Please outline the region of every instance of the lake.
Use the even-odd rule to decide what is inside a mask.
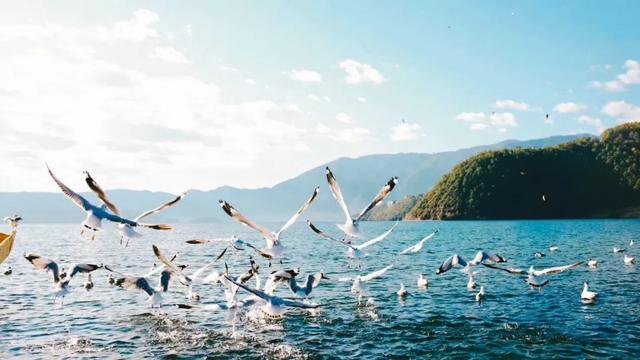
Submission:
[[[119,245],[118,234],[108,227],[94,242],[79,236],[80,225],[21,224],[13,252],[0,269],[13,268],[12,276],[0,275],[0,358],[16,356],[93,358],[116,357],[227,357],[243,359],[266,358],[422,358],[428,356],[443,358],[536,358],[629,357],[640,353],[640,279],[637,267],[623,265],[623,254],[613,254],[612,246],[624,247],[631,255],[640,255],[640,245],[629,247],[629,240],[640,242],[640,220],[401,222],[387,239],[367,249],[368,257],[349,261],[343,247],[318,237],[300,220],[281,238],[288,251],[283,265],[273,262],[271,270],[261,258],[261,276],[283,267],[300,267],[302,275],[323,270],[330,278],[313,291],[313,301],[326,304],[317,314],[295,310],[280,320],[266,320],[238,313],[180,310],[171,304],[189,302],[184,296],[184,288],[177,282],[171,285],[161,313],[152,313],[142,291],[126,291],[108,284],[106,270],[93,272],[94,289],[88,292],[82,286],[87,276],[80,275],[72,281],[73,288],[62,306],[52,303],[51,275],[35,268],[21,257],[23,252],[32,252],[67,264],[75,262],[103,263],[128,275],[146,274],[156,260],[150,246],[155,243],[167,254],[179,253],[176,262],[196,270],[221,252],[221,244],[187,245],[184,240],[235,235],[262,247],[264,241],[259,235],[230,221],[222,224],[176,224],[173,232],[145,231],[145,237],[132,239],[128,248]],[[442,261],[455,252],[469,259],[479,248],[507,257],[509,266],[543,268],[594,258],[600,261],[597,270],[584,266],[547,277],[552,282],[541,290],[530,290],[521,277],[480,267],[475,280],[486,289],[485,301],[477,304],[474,291],[466,290],[467,277],[457,269],[436,277],[435,272]],[[376,308],[358,307],[350,291],[351,283],[336,280],[377,270],[395,261],[396,267],[370,283],[370,290]],[[227,253],[224,259],[234,275],[247,270],[249,252]],[[441,231],[420,253],[407,256],[395,255],[436,229]],[[219,285],[198,286],[202,303],[223,302],[223,291]],[[368,239],[386,231],[393,222],[371,222],[360,224]],[[584,280],[600,295],[595,303],[585,304],[579,299]],[[418,272],[426,275],[431,285],[425,291],[416,286]],[[333,223],[321,223],[317,226],[336,236],[340,233]],[[410,293],[403,301],[395,295],[402,281]],[[289,290],[282,285],[277,294],[286,296]],[[547,254],[540,259],[532,255],[538,250]],[[558,245],[559,251],[549,252],[550,245]],[[223,271],[222,261],[213,268]]]

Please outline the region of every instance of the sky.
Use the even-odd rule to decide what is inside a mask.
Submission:
[[[176,192],[192,189],[208,190],[224,185],[248,188],[271,186],[333,159],[379,153],[438,152],[498,142],[507,139],[528,139],[575,133],[598,134],[608,127],[640,119],[640,2],[630,1],[252,1],[55,1],[0,1],[0,162],[3,168],[0,191],[57,191],[45,170],[45,161],[70,187],[84,190],[82,170],[89,170],[103,187]]]

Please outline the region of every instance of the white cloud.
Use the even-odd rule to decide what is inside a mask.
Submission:
[[[0,70],[0,127],[6,130],[0,132],[0,159],[6,171],[1,191],[54,189],[50,180],[42,175],[45,160],[59,173],[70,175],[82,169],[99,169],[108,187],[184,191],[183,187],[208,189],[226,183],[242,186],[261,185],[249,182],[250,174],[269,173],[265,163],[291,152],[309,152],[305,115],[296,104],[269,100],[245,100],[231,103],[218,85],[200,77],[189,67],[176,72],[172,69],[146,71],[151,62],[145,55],[156,47],[168,46],[166,37],[156,37],[155,26],[159,18],[155,13],[137,11],[132,19],[107,26],[94,25],[87,27],[54,24],[0,25]],[[357,138],[359,131],[354,131],[355,135],[336,134],[348,138]],[[81,182],[70,180],[73,186],[80,188]],[[134,30],[123,34],[125,27]],[[129,41],[137,42],[133,48]]]
[[[147,55],[151,59],[156,59],[168,63],[174,63],[189,64],[190,62],[186,57],[186,56],[174,48],[172,47],[156,47]]]
[[[466,122],[476,122],[485,121],[486,119],[486,115],[482,112],[465,112],[457,115],[455,119]]]
[[[598,132],[602,132],[606,129],[605,128],[601,120],[601,119],[585,115],[583,115],[578,118],[578,123],[587,125],[592,126],[597,128]]]
[[[357,100],[362,103],[366,103],[367,101],[367,99],[363,97],[358,97]]]
[[[308,93],[307,98],[310,100],[318,102],[321,100],[318,96],[312,93],[310,94],[309,95]]]
[[[482,112],[464,112],[466,113],[461,113],[456,116],[456,120],[471,123],[470,129],[476,131],[485,129],[489,127],[499,128],[498,131],[505,132],[508,128],[517,126],[517,120],[514,114],[509,112],[494,112],[489,116]]]
[[[618,75],[614,80],[606,81],[607,82],[594,81],[590,83],[590,87],[605,89],[603,90],[614,92],[623,91],[630,85],[636,84],[640,84],[640,62],[630,59],[625,61],[625,65],[626,71],[623,73]]]
[[[583,104],[572,102],[563,102],[565,103],[560,103],[556,105],[553,109],[555,112],[560,113],[579,113],[587,109],[587,106]]]
[[[338,142],[353,143],[357,143],[362,142],[370,138],[370,130],[365,128],[359,127],[353,127],[349,128],[341,129],[334,130],[332,134],[328,137]]]
[[[399,124],[392,127],[390,137],[391,141],[396,142],[411,141],[419,138],[425,136],[421,126],[416,123],[411,123],[403,122]]]
[[[347,59],[339,63],[340,68],[346,72],[346,76],[345,80],[347,84],[371,83],[376,84],[380,84],[386,80],[375,68],[368,64],[361,63],[357,61],[351,59]]]
[[[340,122],[347,124],[349,124],[352,122],[352,118],[347,114],[343,112],[341,112],[337,114],[335,118]]]
[[[603,107],[602,112],[606,115],[617,119],[622,122],[640,121],[640,107],[633,104],[622,101],[613,101],[608,103]]]
[[[193,33],[192,26],[193,25],[190,24],[186,25],[186,29],[187,35],[190,39],[191,38],[193,37]]]
[[[514,100],[506,99],[504,100],[499,100],[495,102],[495,107],[501,109],[509,109],[514,110],[525,111],[530,110],[530,105],[524,102],[519,102]]]
[[[153,25],[158,22],[160,18],[155,12],[145,9],[141,9],[134,12],[134,17],[130,20],[118,22],[114,25],[114,34],[116,38],[124,39],[136,42],[141,42],[149,38],[158,36],[158,33]]]
[[[331,128],[330,128],[322,123],[318,123],[315,127],[315,131],[321,134],[327,134],[331,132]]]
[[[244,81],[245,83],[253,86],[257,84],[257,83],[254,79],[250,78],[246,78]]]
[[[322,82],[322,77],[320,73],[310,70],[294,70],[289,71],[289,77],[293,80],[303,82]]]

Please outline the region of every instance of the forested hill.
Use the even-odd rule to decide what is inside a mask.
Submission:
[[[416,205],[408,215],[408,219],[509,219],[615,217],[628,215],[640,206],[640,122],[622,124],[604,132],[600,138],[582,138],[560,145],[542,148],[521,148],[482,152],[455,166],[452,171],[442,177],[439,181]]]

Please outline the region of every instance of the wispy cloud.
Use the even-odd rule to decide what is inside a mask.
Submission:
[[[186,57],[186,56],[174,48],[172,47],[156,47],[147,55],[151,59],[156,59],[168,63],[190,64],[190,61]]]
[[[505,132],[508,128],[517,127],[517,120],[514,114],[510,112],[495,112],[489,115],[488,115],[483,112],[465,112],[463,113],[459,113],[455,118],[460,121],[470,123],[470,129],[476,131],[486,129],[490,127],[496,128],[501,132]]]
[[[564,114],[569,113],[579,113],[587,109],[587,106],[583,104],[574,102],[564,102],[556,105],[553,109],[555,112]]]
[[[295,69],[288,72],[289,77],[293,80],[303,82],[315,82],[319,83],[322,82],[322,78],[321,74],[315,71],[309,70],[295,70]]]
[[[352,118],[347,114],[343,112],[341,112],[336,115],[336,120],[337,120],[342,123],[349,124],[352,122]]]
[[[577,119],[578,123],[594,127],[596,128],[598,132],[602,132],[606,129],[605,128],[601,119],[585,115],[582,115]]]
[[[374,68],[371,65],[363,63],[350,59],[347,59],[339,63],[340,68],[344,70],[346,74],[345,80],[347,84],[353,84],[368,83],[379,84],[383,83],[386,79]]]
[[[524,102],[520,102],[513,100],[509,99],[505,99],[503,100],[499,100],[495,102],[495,107],[501,109],[508,109],[513,110],[526,111],[531,110],[531,109],[530,105]]]
[[[391,128],[390,139],[394,142],[402,142],[415,140],[421,137],[427,136],[423,131],[422,126],[416,123],[411,123],[403,122],[396,125]]]
[[[640,62],[630,59],[625,62],[625,66],[626,70],[624,73],[618,75],[615,79],[608,81],[604,82],[598,81],[592,81],[590,84],[591,87],[603,89],[607,91],[614,92],[624,91],[630,85],[636,84],[640,84]]]
[[[623,122],[640,121],[640,107],[633,104],[622,101],[613,101],[607,103],[602,109],[602,113],[608,116],[615,118],[619,121]]]

